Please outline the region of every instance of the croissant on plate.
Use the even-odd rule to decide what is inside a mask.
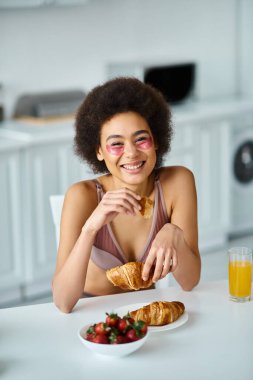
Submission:
[[[119,287],[125,290],[138,290],[142,288],[147,288],[151,286],[153,282],[152,281],[153,275],[152,271],[151,271],[148,279],[144,281],[141,275],[144,264],[141,262],[130,262],[123,265],[112,268],[106,271],[106,275],[109,281],[114,285]]]
[[[138,320],[142,320],[151,326],[159,326],[168,324],[173,322],[177,320],[184,312],[185,308],[184,304],[178,301],[167,302],[165,301],[158,301],[147,305],[139,309],[129,312],[130,316],[136,321]]]

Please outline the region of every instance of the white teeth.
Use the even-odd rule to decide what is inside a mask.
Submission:
[[[137,169],[141,167],[143,163],[142,162],[137,165],[123,165],[123,167],[129,170],[133,170]]]

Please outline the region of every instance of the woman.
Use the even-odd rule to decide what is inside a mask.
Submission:
[[[148,278],[149,272],[154,270],[153,279],[154,283],[172,272],[176,280],[184,290],[190,290],[199,282],[201,265],[198,247],[197,216],[197,203],[195,185],[193,174],[185,167],[160,167],[164,154],[169,151],[172,132],[170,111],[164,98],[156,89],[134,78],[116,78],[94,89],[89,93],[80,107],[76,119],[76,132],[75,141],[76,153],[89,164],[95,173],[106,173],[98,178],[79,182],[70,187],[66,194],[62,214],[60,239],[56,269],[53,280],[53,300],[62,312],[70,312],[83,293],[90,295],[103,295],[116,293],[122,290],[112,285],[108,280],[105,273],[107,269],[132,261],[141,261],[145,263],[142,274],[144,280]],[[140,212],[140,200],[144,195],[154,201],[153,217],[145,220]]]

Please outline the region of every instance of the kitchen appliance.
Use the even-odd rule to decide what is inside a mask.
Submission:
[[[74,114],[80,105],[83,100],[85,96],[84,92],[80,90],[67,90],[69,91],[46,92],[45,93],[29,94],[23,95],[19,97],[15,107],[14,116],[16,118],[24,117],[31,116],[29,117],[39,118],[56,117]]]
[[[112,63],[108,65],[107,70],[108,77],[109,79],[120,76],[136,77],[146,83],[150,84],[161,91],[167,101],[171,104],[178,104],[194,97],[196,68],[196,64],[192,62],[178,62],[180,63],[165,64],[131,63]]]
[[[232,144],[232,147],[230,159],[231,183],[231,214],[230,235],[241,235],[253,231],[253,113],[239,118],[233,123],[231,140]]]

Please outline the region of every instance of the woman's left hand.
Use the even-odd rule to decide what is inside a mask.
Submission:
[[[143,269],[142,276],[144,280],[148,279],[149,273],[152,267],[154,267],[153,283],[165,277],[169,273],[175,271],[178,264],[178,254],[179,250],[183,248],[184,242],[184,238],[183,231],[177,226],[167,222],[157,234],[153,242],[145,263]]]

